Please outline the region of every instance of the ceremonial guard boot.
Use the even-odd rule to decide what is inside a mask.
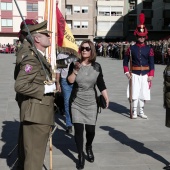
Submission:
[[[139,112],[138,116],[144,119],[147,119],[147,115],[145,115],[143,111],[143,107],[141,107],[139,111]]]
[[[137,119],[137,107],[133,107],[133,110],[132,119]]]

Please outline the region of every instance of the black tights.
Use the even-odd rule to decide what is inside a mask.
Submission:
[[[77,148],[79,154],[83,152],[83,136],[84,128],[84,124],[78,123],[74,123],[75,135],[75,140]],[[86,135],[86,146],[91,146],[95,135],[95,125],[85,125]]]

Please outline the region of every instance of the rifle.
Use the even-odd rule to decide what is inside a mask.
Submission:
[[[15,3],[18,10],[18,12],[19,12],[25,27],[27,29],[28,33],[27,37],[26,38],[31,45],[32,45],[33,49],[33,51],[38,59],[41,65],[46,77],[46,81],[44,81],[44,84],[53,84],[52,80],[50,80],[49,76],[46,70],[42,61],[40,57],[37,49],[33,41],[31,34],[27,25],[24,19],[17,3],[16,0],[14,0]]]
[[[132,120],[132,113],[133,115],[132,111],[133,113],[132,108],[132,60],[131,49],[130,51],[130,67],[129,71],[130,75],[129,84],[129,96],[130,110],[130,117]]]
[[[78,57],[73,54],[69,54],[71,55],[68,55],[68,57],[63,59],[58,59],[56,60],[57,66],[57,68],[66,68],[69,66],[67,65],[73,62],[74,63],[80,60]]]

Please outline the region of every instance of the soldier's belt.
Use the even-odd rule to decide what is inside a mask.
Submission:
[[[149,66],[144,66],[136,67],[134,66],[133,65],[132,70],[139,70],[144,71],[145,70],[149,70]]]

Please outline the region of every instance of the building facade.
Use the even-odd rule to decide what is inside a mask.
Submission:
[[[89,39],[93,40],[95,33],[96,29],[95,24],[96,23],[95,19],[96,14],[95,13],[96,4],[94,0],[62,0],[61,3],[61,11],[63,15],[75,38],[77,42],[80,42],[85,39]]]
[[[125,0],[97,0],[96,3],[96,34],[94,38],[96,41],[99,40],[111,40],[120,38],[120,39],[124,37],[124,16],[126,15],[125,4]]]
[[[16,6],[14,1],[12,0],[0,0],[0,43],[2,44],[6,44],[8,43],[13,44],[18,38],[18,36],[17,36],[20,29],[20,24],[22,20]],[[38,21],[38,22],[42,22],[43,21],[44,13],[44,0],[17,0],[18,5],[22,14],[25,19],[34,19]]]
[[[58,0],[58,5],[77,42],[81,43],[80,42],[85,39],[90,39],[96,41],[108,41],[129,40],[134,39],[133,33],[136,27],[139,22],[138,17],[142,11],[145,15],[145,24],[149,32],[149,39],[158,39],[166,37],[169,33],[170,29],[170,0]],[[16,7],[14,0],[0,0],[0,44],[6,44],[8,43],[12,44],[18,39],[17,35],[20,29],[21,18],[19,13]],[[39,22],[43,21],[44,15],[44,6],[45,8],[44,0],[16,0],[19,6],[22,14],[25,19],[34,19]]]
[[[126,30],[124,31],[128,34],[125,36],[127,39],[131,39],[133,34],[133,32],[139,22],[138,17],[141,12],[143,12],[145,15],[145,25],[149,32],[149,39],[161,39],[167,36],[168,36],[170,29],[170,0],[129,0],[126,5],[128,6],[127,16],[128,26]]]

